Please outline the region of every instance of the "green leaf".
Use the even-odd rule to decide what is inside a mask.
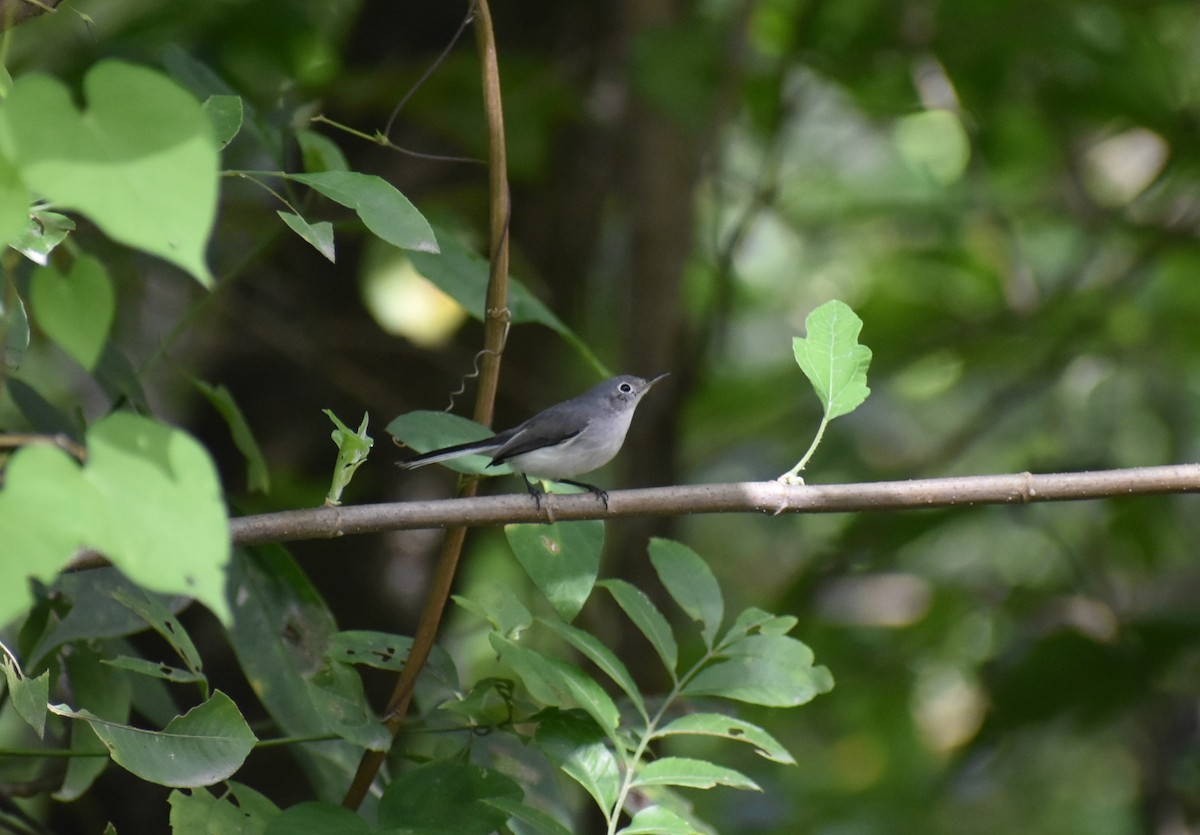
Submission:
[[[30,215],[22,232],[10,245],[31,260],[42,266],[48,264],[50,254],[75,228],[74,220],[65,215],[45,209],[35,209]]]
[[[307,174],[286,174],[287,178],[307,185],[332,200],[355,211],[368,229],[383,240],[400,248],[428,252],[438,252],[438,243],[433,231],[426,220],[404,195],[380,177],[351,171],[326,171]]]
[[[103,659],[103,663],[130,672],[175,683],[207,683],[205,674],[134,656],[121,655],[116,657]]]
[[[128,673],[103,664],[99,655],[84,644],[76,644],[70,653],[64,654],[64,661],[71,685],[71,692],[77,707],[110,721],[120,723],[127,722],[130,713],[132,696],[132,685]],[[87,723],[77,722],[70,725],[72,757],[68,760],[67,770],[60,788],[54,795],[55,799],[68,802],[82,797],[110,763],[106,747]]]
[[[0,304],[0,331],[4,332],[3,358],[4,366],[8,369],[15,370],[20,368],[24,355],[30,344],[31,334],[26,306],[20,295],[14,292],[6,312]]]
[[[764,758],[783,764],[795,764],[795,760],[783,746],[763,729],[749,722],[737,718],[714,713],[695,713],[685,715],[671,722],[653,734],[654,739],[675,735],[695,735],[719,737],[747,743],[755,747],[757,753]]]
[[[567,642],[591,661],[623,690],[642,718],[648,718],[644,701],[639,689],[623,662],[597,638],[590,633],[569,625],[545,619],[538,619],[541,623]]]
[[[88,432],[89,459],[83,471],[84,481],[92,488],[103,517],[103,527],[96,526],[87,539],[136,583],[163,593],[184,593],[201,601],[226,625],[232,618],[225,595],[225,572],[231,550],[223,492],[212,460],[205,449],[188,434],[151,419],[120,411],[103,419]]]
[[[703,835],[696,828],[675,813],[663,807],[655,805],[639,810],[627,826],[619,830],[620,835]]]
[[[171,610],[159,599],[140,589],[120,588],[114,591],[114,599],[132,611],[164,639],[182,660],[189,671],[197,673],[202,671],[203,665],[199,653],[190,636]]]
[[[600,520],[546,524],[512,524],[504,526],[506,537],[522,567],[563,619],[569,621],[577,615],[590,594],[598,573],[604,538],[604,523]]]
[[[379,808],[379,822],[381,826],[403,827],[407,829],[443,831],[457,835],[489,835],[504,826],[510,816],[487,801],[495,799],[518,801],[522,798],[521,788],[508,776],[470,764],[443,760],[433,762],[403,773],[393,779],[384,791]]]
[[[833,688],[833,678],[825,667],[813,666],[813,652],[801,641],[782,635],[749,635],[720,650],[720,657],[702,670],[685,685],[683,694],[693,696],[716,696],[764,706],[791,707],[806,703],[816,696]]]
[[[502,583],[494,582],[485,585],[471,597],[454,595],[453,599],[463,608],[489,622],[494,629],[506,637],[515,639],[532,624],[532,615],[512,589]]]
[[[292,230],[313,247],[332,264],[336,262],[334,241],[332,224],[326,220],[311,225],[307,220],[295,213],[280,210],[276,212]]]
[[[30,224],[30,212],[31,196],[17,169],[11,161],[0,155],[0,245],[14,244],[21,240]]]
[[[419,410],[398,416],[387,425],[386,431],[400,442],[418,452],[422,453],[445,447],[488,438],[494,434],[491,430],[469,419],[446,412]],[[471,455],[439,463],[457,472],[493,476],[512,474],[513,470],[507,465],[489,466],[491,459],[485,455]]]
[[[93,257],[85,256],[76,260],[67,275],[63,274],[53,267],[42,267],[34,271],[30,281],[30,302],[36,321],[49,336],[85,369],[92,370],[101,357],[115,314],[115,292],[103,264]]]
[[[204,101],[202,106],[212,128],[214,137],[220,148],[226,147],[237,135],[241,128],[244,116],[242,99],[235,95],[211,95]]]
[[[369,707],[359,675],[351,666],[333,661],[306,680],[307,693],[318,713],[327,718],[331,730],[339,736],[359,747],[376,751],[385,751],[391,745],[391,734]]]
[[[367,458],[374,442],[367,432],[369,416],[366,412],[356,433],[352,431],[329,409],[322,410],[336,427],[330,435],[338,450],[331,485],[325,500],[326,505],[335,505],[340,504],[342,493],[359,467]]]
[[[667,670],[674,678],[678,655],[678,647],[672,630],[666,618],[647,596],[639,589],[626,581],[618,579],[608,579],[598,582],[600,586],[606,588],[628,617],[649,641],[659,656]]]
[[[497,808],[513,819],[526,824],[530,831],[542,835],[572,835],[572,831],[545,812],[509,797],[491,797],[484,800],[486,804]],[[523,827],[522,832],[527,831]]]
[[[19,671],[10,656],[6,652],[3,656],[4,672],[8,688],[8,697],[17,713],[35,732],[39,738],[43,737],[48,704],[49,686],[49,671],[35,678],[28,678]]]
[[[108,566],[87,571],[60,575],[53,582],[51,592],[60,603],[58,620],[45,631],[28,654],[29,663],[37,665],[53,650],[66,643],[77,641],[88,642],[131,635],[145,630],[149,627],[144,619],[116,600],[119,593],[140,594],[146,593],[121,574],[118,569]],[[162,605],[173,614],[179,612],[192,601],[188,598],[176,596],[162,599]]]
[[[288,808],[270,821],[262,835],[371,835],[377,831],[355,812],[330,802],[320,801],[308,801]]]
[[[0,110],[0,150],[15,163],[28,188],[57,206],[81,211],[112,239],[162,257],[187,271],[207,287],[213,282],[203,256],[215,217],[218,193],[218,153],[208,119],[198,101],[161,73],[115,60],[97,63],[83,80],[87,110],[78,111],[65,84],[46,75],[32,74],[19,78]]]
[[[453,233],[439,228],[437,232],[442,254],[433,255],[416,252],[408,254],[414,267],[441,290],[453,298],[474,318],[483,321],[490,267],[488,261],[459,242]],[[508,282],[508,305],[512,324],[537,323],[549,328],[569,343],[603,377],[612,377],[612,373],[574,332],[517,279],[510,276]]]
[[[403,668],[412,644],[412,638],[396,634],[363,630],[349,630],[336,633],[330,638],[328,659],[346,664],[365,665],[373,668],[398,672]]]
[[[619,722],[619,713],[613,701],[598,684],[573,665],[526,648],[493,632],[489,634],[489,640],[502,659],[512,667],[521,678],[533,699],[545,705],[560,707],[578,706],[592,717],[607,734],[616,729]]]
[[[308,694],[307,680],[325,665],[338,630],[334,619],[314,585],[282,546],[259,546],[250,551],[235,551],[230,570],[230,598],[237,601],[234,622],[228,634],[239,665],[258,698],[282,733],[293,736],[319,736],[333,733],[329,717],[321,714]],[[356,769],[362,751],[341,740],[314,745],[296,746],[292,753],[314,785],[347,785]]]
[[[267,493],[270,488],[269,472],[261,449],[242,411],[227,388],[222,385],[213,386],[202,380],[192,377],[191,383],[209,402],[225,421],[235,445],[247,463],[247,488],[252,491]]]
[[[826,418],[830,420],[853,411],[871,393],[866,384],[867,371],[872,355],[871,349],[857,342],[863,323],[850,307],[838,300],[831,300],[811,312],[805,320],[806,338],[794,338],[793,347],[796,361],[812,384],[822,402]]]
[[[721,785],[742,789],[762,791],[754,781],[737,771],[702,760],[682,757],[663,757],[645,764],[638,771],[631,785],[639,787],[661,785],[706,789]]]
[[[305,171],[309,173],[315,173],[331,171],[349,171],[349,165],[339,146],[332,140],[322,134],[310,129],[303,128],[296,131],[295,135],[300,147]]]
[[[716,580],[708,566],[693,550],[678,542],[660,538],[652,538],[649,544],[648,551],[653,566],[664,586],[675,601],[691,619],[699,623],[706,646],[711,647],[723,619],[724,607],[723,598]]]
[[[239,783],[231,782],[227,793],[218,798],[205,789],[186,790],[174,789],[167,798],[171,809],[169,821],[173,835],[262,835],[272,819],[280,814],[278,807],[263,795]]]
[[[81,476],[79,466],[65,451],[51,445],[33,445],[21,449],[12,455],[6,467],[3,487],[0,491],[0,539],[7,554],[20,555],[20,559],[0,559],[0,623],[8,623],[30,605],[27,578],[49,582],[55,574],[89,538],[89,532],[101,525],[101,517]]]
[[[550,710],[542,712],[536,734],[537,745],[549,759],[587,791],[607,815],[615,806],[621,780],[621,774],[615,755],[607,743],[605,734],[594,722],[577,713]]]
[[[161,732],[150,731],[106,720],[86,710],[75,711],[65,705],[52,706],[52,711],[60,715],[87,722],[109,751],[114,761],[132,773],[150,782],[173,787],[191,787],[211,785],[229,777],[239,769],[257,740],[231,699],[220,691],[215,691],[210,699],[174,720]]]

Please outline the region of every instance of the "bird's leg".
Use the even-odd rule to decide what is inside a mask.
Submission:
[[[597,486],[582,482],[565,479],[558,479],[559,483],[567,484],[573,486],[581,488],[596,496],[604,504],[606,511],[608,508],[608,493]]]
[[[541,499],[544,491],[535,487],[528,477],[523,474],[521,474],[528,492],[533,498],[535,502],[535,507],[539,512],[541,509]]]

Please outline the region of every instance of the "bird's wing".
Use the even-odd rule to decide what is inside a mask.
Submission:
[[[511,437],[507,438],[499,448],[489,453],[493,460],[488,466],[503,465],[507,460],[515,456],[534,451],[548,446],[560,444],[581,433],[586,426],[582,427],[576,431],[568,434],[551,437],[545,433],[537,431],[538,427],[531,420],[513,429]]]

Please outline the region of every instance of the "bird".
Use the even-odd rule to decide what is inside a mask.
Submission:
[[[506,464],[523,476],[527,490],[540,508],[541,495],[530,480],[553,481],[582,488],[597,496],[608,507],[608,492],[588,483],[574,480],[575,476],[586,474],[608,463],[621,449],[637,405],[652,386],[669,375],[665,373],[648,380],[632,375],[622,375],[601,382],[582,394],[549,407],[517,426],[484,439],[433,450],[397,465],[406,470],[474,454],[486,454],[492,459],[488,467]]]

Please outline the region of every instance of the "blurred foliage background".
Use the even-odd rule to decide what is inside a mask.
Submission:
[[[819,419],[819,405],[790,357],[807,311],[831,297],[847,301],[866,322],[862,340],[874,350],[869,401],[832,427],[806,475],[811,482],[1118,467],[1196,460],[1200,379],[1200,5],[1182,0],[906,0],[513,0],[494,5],[512,175],[513,270],[617,372],[673,375],[642,407],[626,450],[599,483],[646,485],[774,478],[801,455]],[[735,763],[769,788],[764,797],[718,790],[696,800],[725,833],[1183,833],[1200,831],[1198,501],[1179,497],[1002,508],[784,518],[736,516],[610,522],[605,573],[645,580],[647,535],[665,532],[689,542],[712,564],[736,602],[800,616],[798,632],[838,680],[836,690],[800,711],[755,717],[796,754],[798,769]],[[334,266],[279,224],[270,194],[229,178],[209,262],[222,285],[212,298],[160,264],[124,254],[118,340],[139,366],[195,306],[183,338],[147,384],[159,411],[190,427],[224,460],[226,484],[245,512],[319,504],[331,457],[325,406],[355,425],[365,409],[376,432],[399,412],[443,406],[471,368],[482,330],[433,292],[404,257],[341,226]],[[311,118],[317,115],[372,135],[404,98],[390,135],[397,145],[429,155],[483,158],[486,144],[471,29],[437,62],[463,20],[465,4],[335,0],[224,0],[202,3],[78,0],[12,32],[7,64],[14,75],[41,68],[75,80],[103,55],[161,65],[179,51],[205,64],[251,103],[280,160],[238,140],[225,154],[228,168],[297,167],[294,129],[313,128],[338,144],[357,170],[383,174],[440,226],[478,249],[486,238],[486,171],[481,165],[392,152]],[[295,547],[346,627],[412,631],[437,533],[417,532]],[[503,366],[498,422],[505,425],[593,383],[596,373],[551,330],[514,327]],[[245,494],[243,467],[221,420],[188,384],[181,367],[232,390],[265,449],[274,481],[270,495]],[[397,473],[389,446],[380,443],[346,496],[348,502],[445,496],[454,482],[447,472]],[[461,582],[467,587],[503,573],[520,582],[495,532],[476,532]],[[61,391],[87,397],[89,382],[49,353],[26,362],[62,365]],[[130,784],[110,768],[111,816],[120,826]],[[604,633],[606,612],[595,610],[587,628]],[[625,650],[632,669],[644,647],[631,640]]]

